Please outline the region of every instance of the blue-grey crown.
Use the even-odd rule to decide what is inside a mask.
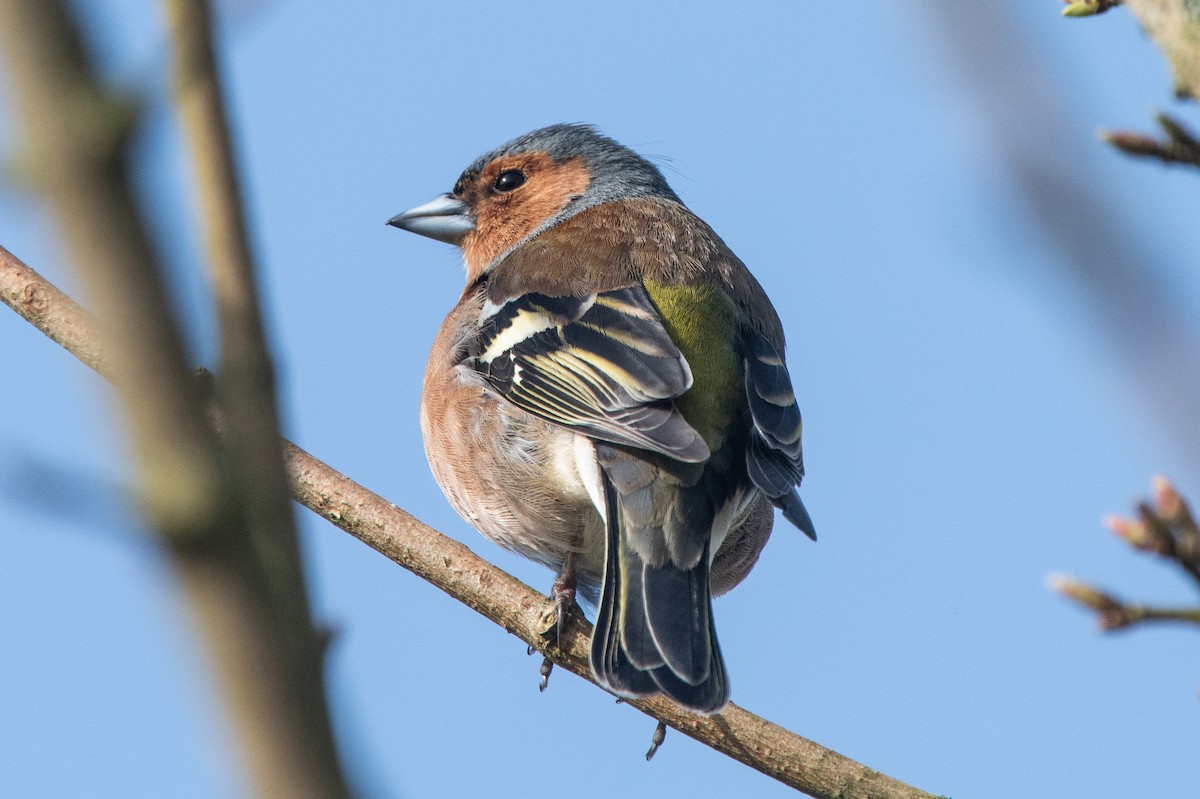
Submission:
[[[496,149],[479,157],[463,174],[478,172],[489,162],[497,157],[525,152],[547,152],[556,162],[578,157],[584,158],[593,179],[583,196],[571,206],[573,212],[612,200],[642,197],[658,197],[680,202],[656,165],[587,124],[557,124],[521,135]]]

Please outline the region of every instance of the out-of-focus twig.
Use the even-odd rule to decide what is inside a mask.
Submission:
[[[1173,485],[1162,476],[1154,479],[1154,503],[1138,502],[1136,519],[1114,516],[1106,518],[1106,524],[1114,533],[1137,551],[1152,554],[1182,569],[1200,587],[1200,530],[1190,509]],[[1068,576],[1055,575],[1050,578],[1050,587],[1080,605],[1096,612],[1101,629],[1106,631],[1126,628],[1145,622],[1179,622],[1200,625],[1200,607],[1168,608],[1122,601],[1113,595]]]
[[[49,199],[74,262],[88,265],[78,273],[101,327],[109,374],[122,396],[122,406],[138,466],[139,494],[151,524],[176,542],[205,536],[218,527],[224,510],[217,447],[206,425],[185,364],[183,342],[173,322],[158,265],[128,183],[125,169],[127,137],[136,117],[133,104],[107,90],[93,76],[84,47],[61,0],[0,0],[0,51],[7,60],[17,111],[25,126],[20,143],[26,172]]]
[[[1166,135],[1166,139],[1158,139],[1145,134],[1128,131],[1103,131],[1099,134],[1103,140],[1129,155],[1157,158],[1165,163],[1179,163],[1194,166],[1200,166],[1200,141],[1185,128],[1181,123],[1165,114],[1159,113],[1156,118]]]
[[[1055,80],[1053,65],[1023,37],[1003,3],[963,3],[956,0],[925,0],[929,24],[942,30],[941,40],[953,62],[942,74],[952,75],[965,86],[966,110],[979,113],[977,152],[1005,172],[1018,196],[1014,208],[1024,216],[1029,233],[1044,240],[1052,257],[1047,259],[1079,286],[1081,296],[1091,305],[1101,339],[1129,372],[1129,383],[1157,417],[1166,439],[1195,467],[1200,469],[1200,415],[1194,411],[1200,394],[1200,346],[1193,313],[1183,305],[1179,292],[1171,288],[1161,255],[1148,246],[1144,233],[1134,228],[1122,206],[1129,199],[1114,197],[1091,175],[1079,151],[1077,128],[1069,119],[1070,93]]]
[[[1139,550],[1151,553],[1174,563],[1188,573],[1200,590],[1200,530],[1188,505],[1174,487],[1165,477],[1159,476],[1153,480],[1154,504],[1138,502],[1138,520],[1112,516],[1106,522],[1116,534]]]
[[[1063,0],[1067,5],[1061,13],[1067,17],[1087,17],[1103,13],[1117,6],[1126,6],[1158,46],[1172,68],[1175,80],[1175,91],[1178,96],[1200,99],[1200,5],[1193,0]]]
[[[1144,622],[1179,622],[1200,625],[1200,608],[1168,608],[1127,603],[1104,591],[1067,575],[1051,575],[1047,582],[1051,589],[1080,605],[1096,612],[1099,625],[1103,632],[1122,629]]]
[[[1200,100],[1200,4],[1192,0],[1124,0],[1124,4],[1158,46],[1171,66],[1175,83],[1175,91],[1178,96]]]
[[[7,60],[17,109],[23,122],[23,172],[48,198],[96,316],[102,338],[84,345],[117,388],[135,459],[138,495],[149,522],[165,546],[221,682],[239,736],[237,750],[247,764],[258,795],[270,797],[344,797],[348,792],[336,763],[320,677],[320,650],[302,590],[283,596],[273,576],[292,566],[283,558],[271,558],[250,536],[254,503],[246,503],[246,484],[228,466],[232,459],[204,418],[205,398],[187,366],[181,332],[171,312],[160,267],[128,181],[126,145],[136,117],[136,106],[111,92],[95,76],[81,38],[63,0],[0,0],[0,51]],[[58,296],[49,289],[27,285],[4,294],[42,322],[55,323],[68,317],[48,308]],[[4,278],[29,277],[5,255]],[[311,628],[301,635],[285,635],[287,618]],[[60,331],[59,343],[73,344],[77,329]],[[283,489],[277,503],[290,512]],[[68,314],[79,324],[86,314]]]
[[[288,667],[276,671],[280,696],[291,700],[273,712],[293,714],[293,727],[304,735],[291,742],[307,761],[307,773],[291,775],[290,780],[302,780],[318,795],[337,796],[346,790],[324,698],[323,645],[312,624],[284,462],[279,443],[281,432],[274,387],[274,369],[263,326],[249,234],[215,52],[208,0],[164,0],[172,42],[175,97],[195,176],[217,313],[222,355],[214,386],[220,411],[228,484],[242,515],[248,538],[258,555],[252,561],[262,566],[257,577],[267,589],[262,599],[271,611]],[[295,772],[289,749],[262,751],[258,781],[285,795],[294,795],[282,772]],[[270,715],[235,705],[233,709],[256,742],[270,738],[275,721]],[[311,782],[324,780],[317,791]]]
[[[303,591],[285,471],[278,443],[280,428],[274,392],[274,368],[266,342],[243,203],[215,56],[207,0],[165,0],[173,47],[176,102],[190,152],[189,163],[196,176],[199,203],[215,297],[221,348],[217,387],[234,484],[250,487],[240,498],[257,544],[270,553],[266,559],[286,567],[288,579],[299,584],[288,588]]]
[[[284,443],[293,496],[313,511],[513,634],[564,669],[593,682],[588,662],[589,624],[576,614],[571,616],[561,638],[547,635],[554,628],[553,601],[474,554],[466,546],[449,539],[290,443]],[[650,716],[784,784],[821,799],[932,799],[936,796],[902,783],[732,704],[716,718],[687,713],[668,700],[659,697],[626,702]],[[42,297],[40,313],[17,310],[52,338],[74,352],[88,352],[85,315],[68,299],[0,246],[0,299],[10,304],[28,296]],[[59,329],[60,319],[83,332],[81,336]]]

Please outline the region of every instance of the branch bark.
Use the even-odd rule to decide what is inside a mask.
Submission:
[[[553,601],[475,555],[467,547],[439,533],[289,442],[286,446],[296,500],[510,632],[557,665],[595,684],[588,663],[590,624],[573,611],[558,647],[552,644]],[[685,712],[667,699],[657,698],[625,701],[641,712],[746,765],[793,788],[820,799],[932,799],[933,795],[905,784],[794,733],[731,703],[718,717],[707,717]]]
[[[201,221],[206,239],[220,333],[221,357],[217,386],[234,486],[241,487],[240,504],[246,509],[252,534],[292,584],[280,590],[304,592],[283,460],[278,445],[280,426],[274,392],[274,370],[262,323],[259,296],[234,154],[224,109],[221,84],[213,48],[207,0],[165,0],[173,46],[176,104],[190,150],[189,162],[196,174]]]
[[[573,613],[558,649],[544,634],[552,627],[552,601],[474,554],[467,547],[435,531],[287,441],[284,445],[294,497],[307,507],[520,638],[562,668],[591,681],[587,660],[589,624]],[[905,784],[802,737],[733,704],[721,715],[711,718],[685,713],[667,700],[658,698],[628,702],[640,711],[729,756],[789,786],[819,799],[936,799],[934,795]],[[85,315],[67,298],[0,246],[0,298],[73,353],[90,353]],[[33,309],[25,298],[36,298]]]

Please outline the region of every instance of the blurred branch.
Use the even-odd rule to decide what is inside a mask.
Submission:
[[[979,114],[977,152],[1006,172],[1018,197],[1017,207],[1032,234],[1041,236],[1057,257],[1049,259],[1079,286],[1096,319],[1131,378],[1130,384],[1155,413],[1172,446],[1195,467],[1200,469],[1200,415],[1194,411],[1200,394],[1200,341],[1196,337],[1195,318],[1165,277],[1169,272],[1143,232],[1135,230],[1123,206],[1129,198],[1116,198],[1089,173],[1080,156],[1076,128],[1065,113],[1072,105],[1043,57],[1015,27],[1010,16],[999,3],[962,3],[955,0],[926,0],[927,20],[942,31],[939,38],[951,57],[951,66],[943,71],[961,81],[968,110]]]
[[[1200,590],[1200,530],[1189,507],[1171,483],[1161,476],[1154,479],[1155,507],[1143,501],[1138,504],[1138,520],[1111,516],[1107,521],[1109,528],[1136,549],[1153,554],[1176,564],[1190,576]]]
[[[1200,587],[1200,530],[1189,507],[1171,483],[1161,476],[1154,480],[1155,500],[1153,506],[1146,502],[1138,502],[1138,519],[1113,516],[1106,520],[1107,526],[1135,550],[1154,555],[1180,568]],[[1055,575],[1050,578],[1050,586],[1067,598],[1097,613],[1101,629],[1106,631],[1127,628],[1143,622],[1181,622],[1200,625],[1200,606],[1189,608],[1168,608],[1123,602],[1110,594],[1066,575]]]
[[[206,0],[165,0],[173,43],[176,102],[190,151],[190,164],[196,173],[200,211],[206,238],[221,340],[221,362],[216,389],[228,438],[226,442],[234,486],[243,487],[241,502],[250,518],[249,527],[270,561],[289,573],[291,591],[304,591],[282,457],[278,447],[280,428],[274,392],[274,369],[267,346],[241,196],[211,38],[211,24]]]
[[[1100,14],[1120,5],[1126,6],[1163,53],[1174,72],[1176,96],[1200,99],[1200,4],[1192,0],[1063,0],[1068,5],[1061,13],[1068,17],[1085,17]]]
[[[1200,142],[1180,123],[1166,114],[1159,113],[1155,118],[1166,134],[1166,139],[1160,140],[1141,133],[1122,131],[1105,131],[1100,134],[1101,138],[1121,151],[1131,155],[1142,157],[1154,157],[1166,163],[1180,163],[1200,167]]]
[[[474,554],[468,548],[428,527],[402,510],[345,477],[302,450],[285,442],[293,495],[302,504],[515,635],[561,667],[592,682],[588,661],[589,624],[577,614],[571,615],[558,648],[546,635],[554,625],[552,601]],[[718,717],[697,716],[683,711],[667,700],[654,698],[626,702],[644,713],[786,785],[821,799],[935,799],[933,795],[913,788],[784,729],[733,704]],[[20,306],[22,297],[38,297],[40,311],[34,314],[17,306],[18,312],[73,352],[89,353],[88,335],[71,335],[58,328],[58,320],[83,318],[83,311],[0,246],[0,300]]]
[[[264,331],[255,271],[213,39],[208,0],[164,0],[173,48],[173,72],[176,103],[195,175],[220,332],[221,360],[215,383],[229,487],[240,510],[250,545],[255,549],[267,590],[263,593],[290,667],[277,676],[290,681],[280,689],[289,696],[296,723],[307,732],[306,740],[294,742],[312,772],[301,778],[310,783],[314,776],[326,783],[317,794],[335,796],[346,792],[324,697],[323,642],[313,629],[283,456],[278,444],[281,436],[274,381],[274,369]],[[279,760],[260,776],[260,784],[280,785],[278,770],[294,768],[294,764]],[[242,710],[244,727],[275,724],[271,718]],[[252,734],[255,739],[273,735],[269,725]],[[289,795],[291,789],[276,788]]]
[[[1169,62],[1173,71],[1176,96],[1200,99],[1200,4],[1192,0],[1124,0],[1125,5],[1137,18],[1146,32],[1155,42]]]
[[[127,178],[128,140],[137,116],[133,104],[115,95],[94,76],[83,42],[62,0],[0,0],[0,39],[23,125],[24,169],[49,200],[97,318],[98,337],[84,334],[91,323],[84,312],[53,307],[63,295],[30,281],[31,273],[4,253],[3,278],[20,282],[1,292],[29,317],[49,325],[64,323],[55,340],[67,347],[82,344],[81,358],[98,367],[117,387],[135,460],[138,495],[148,520],[167,550],[222,684],[224,699],[236,722],[240,750],[260,796],[339,797],[348,793],[336,762],[320,678],[320,651],[302,591],[284,595],[278,588],[279,561],[264,560],[248,534],[252,521],[238,475],[204,417],[205,400],[185,361],[183,339],[169,307],[162,273]],[[284,615],[306,626],[300,646],[280,632]],[[281,486],[279,505],[288,506]]]
[[[161,274],[126,178],[127,141],[136,116],[132,104],[94,80],[83,46],[61,0],[0,0],[0,36],[18,111],[25,124],[22,146],[24,167],[50,200],[74,263],[88,265],[78,271],[86,293],[99,318],[104,349],[113,356],[107,362],[108,375],[119,390],[138,468],[139,492],[151,524],[177,544],[217,529],[223,506],[217,450],[184,364],[183,343],[172,319]]]
[[[1200,3],[1188,0],[1064,0],[1069,4],[1063,11],[1063,16],[1089,16],[1102,13],[1118,5],[1126,4],[1166,57],[1173,70],[1176,96],[1200,99]],[[1146,135],[1132,132],[1103,132],[1100,137],[1127,154],[1154,157],[1166,163],[1182,163],[1200,166],[1200,143],[1180,124],[1164,114],[1158,114],[1157,120],[1168,136],[1163,142]]]
[[[1153,621],[1181,622],[1200,625],[1200,608],[1165,608],[1125,603],[1109,593],[1067,575],[1052,575],[1048,580],[1049,587],[1071,601],[1096,612],[1101,630],[1108,631],[1126,628],[1142,622]]]

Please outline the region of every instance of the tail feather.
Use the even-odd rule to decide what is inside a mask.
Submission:
[[[714,636],[708,585],[709,573],[707,545],[704,554],[693,568],[685,570],[668,564],[662,567],[645,567],[643,572],[644,610],[654,647],[659,651],[672,672],[689,685],[698,685],[708,680],[711,668]]]
[[[626,648],[621,644],[622,628],[618,606],[622,584],[616,577],[618,570],[618,549],[610,544],[607,548],[603,585],[598,605],[589,658],[592,671],[603,685],[618,695],[638,696],[654,693],[657,686],[648,672],[633,663]],[[606,506],[615,510],[608,512],[609,541],[613,539],[613,522],[615,518],[616,496],[610,481],[603,477]]]
[[[640,557],[626,547],[618,556],[620,565],[619,597],[615,606],[622,610],[619,616],[619,643],[626,657],[635,669],[647,672],[667,664],[654,639],[649,623],[649,617],[644,584],[644,572]]]
[[[668,668],[664,667],[653,671],[652,675],[656,684],[663,693],[681,705],[705,713],[717,713],[728,703],[730,692],[722,657],[714,636],[709,679],[699,684],[693,685],[682,680]]]
[[[781,509],[786,519],[813,541],[817,541],[817,536],[813,522],[806,508],[800,498],[796,490],[793,488],[782,496],[775,498],[771,498],[772,503]]]
[[[614,693],[627,696],[665,695],[682,706],[698,713],[718,713],[728,703],[729,687],[712,620],[707,546],[697,565],[689,569],[647,566],[624,538],[618,492],[602,470],[608,535],[605,575],[590,652],[591,667],[599,680]]]

